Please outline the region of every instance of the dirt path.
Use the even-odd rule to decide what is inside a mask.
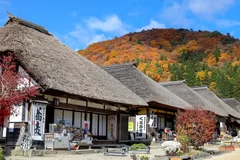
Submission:
[[[20,156],[8,157],[7,160],[131,160],[130,156],[128,155],[124,157],[118,156],[104,156],[103,153],[95,153],[93,154],[53,154],[47,155],[44,157],[22,157]],[[209,158],[206,158],[206,160],[240,160],[240,148],[237,148],[235,151],[228,153],[223,154],[218,156],[214,156]],[[151,160],[153,159],[154,155],[164,155],[164,153],[162,149],[158,148],[151,150],[150,159]]]
[[[233,150],[232,152],[217,156],[214,156],[210,158],[205,159],[208,160],[240,160],[240,148],[236,148],[234,152]]]

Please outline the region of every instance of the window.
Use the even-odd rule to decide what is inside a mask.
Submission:
[[[162,117],[158,117],[158,130],[166,128],[165,127],[165,119]]]
[[[107,127],[106,115],[99,115],[99,136],[106,136],[106,125]]]
[[[54,123],[58,123],[59,121],[63,119],[63,110],[55,109],[54,112]]]
[[[81,126],[82,122],[82,112],[75,112],[74,115],[74,126],[79,128],[83,127]]]

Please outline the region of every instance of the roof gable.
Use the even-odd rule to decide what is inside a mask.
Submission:
[[[167,89],[181,98],[186,101],[194,107],[197,107],[211,111],[219,115],[224,116],[228,116],[227,113],[226,113],[210,102],[204,98],[200,95],[185,84],[184,81],[175,81],[171,82],[161,83],[159,84],[163,86]]]
[[[214,104],[220,109],[224,111],[228,114],[234,117],[239,118],[240,118],[240,113],[235,110],[225,103],[212,92],[207,88],[209,87],[197,87],[195,88],[191,88],[203,97]]]
[[[173,107],[179,108],[183,108],[182,109],[191,107],[191,105],[186,102],[163,87],[158,84],[135,67],[137,66],[133,64],[135,63],[129,63],[125,64],[115,65],[104,67],[102,68],[106,71],[121,82],[123,84],[126,86],[142,98],[147,102],[155,102]]]
[[[31,75],[35,81],[46,89],[52,89],[87,98],[130,105],[140,105],[147,106],[146,102],[106,72],[62,43],[51,35],[43,33],[35,28],[30,27],[22,24],[17,20],[11,18],[8,22],[0,31],[0,52],[10,51],[14,53],[24,69],[30,72]]]

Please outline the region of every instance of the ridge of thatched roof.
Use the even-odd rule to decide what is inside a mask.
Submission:
[[[226,112],[228,114],[236,118],[240,118],[240,114],[239,112],[235,112],[237,111],[225,103],[211,91],[210,91],[208,87],[193,87],[195,88],[191,88],[203,97],[209,101],[214,104],[222,110]]]
[[[216,114],[222,116],[227,116],[229,115],[220,109],[214,104],[210,102],[204,98],[192,89],[185,84],[184,81],[174,81],[170,82],[162,82],[158,84],[161,85],[165,87],[167,89],[181,98],[190,104],[195,107],[197,107],[214,112]]]
[[[38,29],[36,29],[37,25],[31,23],[31,25],[26,25],[28,22],[24,20],[25,26],[22,21],[15,17],[13,18],[10,17],[10,19],[4,27],[0,31],[0,52],[6,52],[10,51],[14,53],[22,66],[25,70],[30,71],[30,74],[35,81],[46,89],[60,91],[85,98],[107,102],[112,102],[125,105],[147,106],[148,104],[133,92],[113,77],[99,67],[77,53],[49,34],[44,33]]]
[[[221,100],[227,104],[235,110],[240,113],[240,102],[234,98],[222,98]]]
[[[172,107],[179,108],[183,109],[192,107],[191,105],[186,102],[163,87],[159,85],[153,80],[146,75],[138,69],[137,68],[135,63],[126,63],[122,64],[114,65],[104,67],[102,68],[106,71],[121,82],[123,84],[126,86],[142,98],[147,102],[157,102],[157,103],[166,105]]]

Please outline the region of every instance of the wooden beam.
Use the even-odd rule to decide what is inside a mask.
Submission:
[[[116,111],[106,110],[94,108],[84,106],[80,106],[71,104],[60,103],[60,105],[55,107],[55,108],[68,109],[79,110],[91,112],[97,112],[110,114],[114,114],[118,113]],[[53,105],[49,105],[49,107],[54,107]]]

